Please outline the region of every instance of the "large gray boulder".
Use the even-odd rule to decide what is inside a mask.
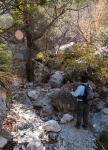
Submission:
[[[2,148],[7,144],[7,139],[1,136],[0,137],[0,148]],[[0,149],[0,150],[1,150],[2,149]]]
[[[59,87],[63,86],[64,78],[64,72],[62,71],[56,71],[50,78],[49,82],[53,88],[61,88]]]
[[[2,129],[2,125],[6,115],[6,103],[4,98],[0,95],[0,131]]]
[[[76,107],[75,102],[76,104],[75,98],[68,92],[63,91],[65,90],[59,89],[55,89],[55,91],[51,94],[48,96],[50,97],[52,106],[59,111],[65,113],[71,112],[75,110],[75,105]]]
[[[104,108],[104,109],[97,113],[95,113],[93,117],[90,121],[91,128],[93,132],[94,132],[97,137],[99,137],[102,133],[108,126],[108,108]]]
[[[94,105],[95,109],[98,111],[100,111],[105,108],[105,103],[102,101],[100,101]]]
[[[32,107],[32,104],[30,100],[24,92],[20,91],[19,91],[11,98],[16,101],[18,102],[16,103],[20,103],[26,106],[27,107]]]

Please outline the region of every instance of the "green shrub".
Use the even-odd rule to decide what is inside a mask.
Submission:
[[[99,141],[101,144],[102,150],[108,150],[108,129],[106,129],[103,133],[99,139]]]
[[[63,70],[68,69],[66,68],[73,70],[71,71],[75,71],[80,72],[85,70],[86,72],[88,69],[88,67],[94,68],[95,72],[95,75],[104,79],[107,81],[108,81],[108,58],[98,55],[96,56],[94,55],[95,49],[94,47],[90,45],[85,47],[81,45],[77,45],[73,47],[73,50],[68,50],[64,51],[64,53],[58,55],[51,53],[47,52],[49,51],[39,52],[41,53],[37,54],[36,59],[39,58],[43,60],[45,59],[46,60],[51,60],[51,59],[55,60],[59,60],[62,64],[61,69]]]
[[[2,44],[0,46],[0,85],[4,87],[5,88],[10,89],[10,85],[11,85],[13,79],[11,78],[13,78],[12,71],[12,64],[11,53],[7,51],[6,50],[6,45]]]

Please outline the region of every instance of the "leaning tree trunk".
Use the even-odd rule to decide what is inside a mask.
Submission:
[[[54,18],[52,20],[43,31],[43,32],[39,34],[41,35],[36,35],[35,28],[35,23],[34,19],[33,14],[29,13],[30,12],[25,12],[24,15],[24,28],[26,35],[27,43],[27,47],[29,51],[29,54],[27,60],[26,66],[27,74],[27,78],[29,81],[33,81],[34,76],[33,72],[32,59],[34,56],[34,46],[37,40],[41,38],[45,33],[55,22],[59,17],[65,13],[64,9],[63,11],[62,11]]]

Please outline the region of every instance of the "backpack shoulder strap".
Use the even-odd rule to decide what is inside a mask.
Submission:
[[[80,84],[86,88],[87,86],[88,85],[82,84]]]
[[[85,85],[86,84],[80,84],[83,85],[85,87],[89,87],[89,84]]]

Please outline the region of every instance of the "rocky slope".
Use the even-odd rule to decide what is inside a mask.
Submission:
[[[39,62],[35,62],[34,69],[34,82],[29,83],[25,80],[21,80],[20,82],[16,82],[13,86],[12,99],[11,97],[9,104],[7,101],[7,112],[6,111],[6,105],[1,96],[0,99],[0,113],[2,118],[0,125],[3,128],[0,128],[0,149],[3,150],[94,150],[98,149],[96,139],[99,138],[102,133],[108,126],[108,85],[105,80],[99,79],[96,82],[89,80],[89,84],[91,85],[93,89],[95,94],[94,99],[94,104],[91,108],[89,116],[89,127],[87,131],[82,128],[78,131],[75,127],[76,117],[75,111],[76,103],[75,98],[73,98],[69,91],[65,92],[63,89],[67,86],[70,90],[75,88],[80,84],[73,79],[71,84],[67,79],[68,74],[72,77],[71,71],[68,70],[68,73],[61,71],[57,70],[57,63],[52,64],[51,69],[45,66]],[[4,120],[6,113],[7,115],[5,120]]]

